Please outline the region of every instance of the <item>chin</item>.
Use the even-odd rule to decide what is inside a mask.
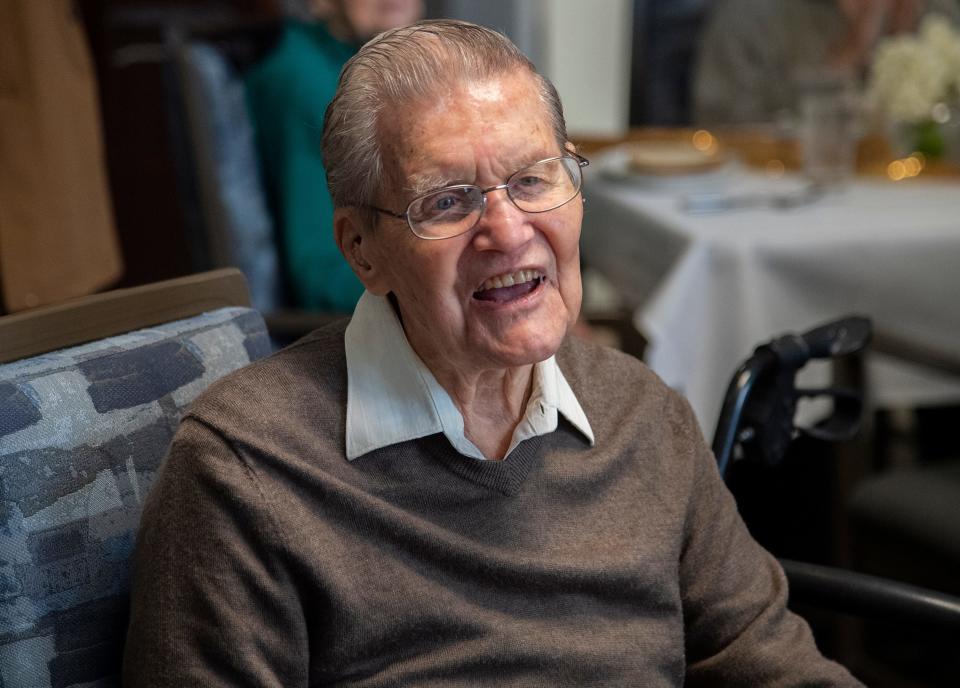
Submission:
[[[559,348],[569,328],[565,324],[540,327],[532,326],[523,328],[523,332],[515,333],[501,340],[491,353],[496,360],[504,367],[516,367],[533,364],[546,360],[555,354]]]

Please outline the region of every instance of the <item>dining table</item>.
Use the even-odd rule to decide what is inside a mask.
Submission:
[[[644,360],[665,382],[686,396],[707,436],[714,430],[727,385],[738,365],[758,344],[786,332],[799,332],[849,314],[868,316],[877,328],[939,351],[960,351],[960,170],[919,156],[897,157],[878,138],[861,139],[855,167],[847,178],[813,184],[803,175],[797,142],[781,136],[739,130],[727,132],[680,129],[640,129],[618,140],[587,141],[579,148],[592,160],[583,188],[585,204],[581,249],[585,265],[606,277],[632,312],[633,322],[648,341]],[[960,381],[911,363],[874,353],[866,357],[866,387],[872,407],[910,407],[960,403]],[[652,141],[698,141],[698,148],[722,152],[717,164],[691,171],[637,169],[631,164],[636,148]],[[814,365],[804,372],[800,382],[814,387],[829,382],[829,366]]]

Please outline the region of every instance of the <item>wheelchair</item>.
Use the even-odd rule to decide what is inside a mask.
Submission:
[[[787,333],[757,347],[751,356],[738,367],[728,387],[711,445],[722,477],[728,482],[732,465],[742,462],[774,469],[781,466],[794,440],[804,436],[832,444],[853,439],[860,427],[863,410],[863,385],[803,389],[797,386],[797,374],[811,361],[857,356],[867,348],[873,334],[871,320],[852,315],[799,334]],[[852,616],[866,624],[881,622],[933,634],[940,638],[960,639],[960,598],[923,587],[842,568],[781,558],[780,562],[789,581],[790,606]],[[796,421],[798,403],[805,398],[825,398],[832,400],[832,409],[819,421],[808,427],[799,427]]]

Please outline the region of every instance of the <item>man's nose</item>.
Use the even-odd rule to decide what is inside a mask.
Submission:
[[[476,234],[474,244],[479,250],[492,250],[509,251],[521,246],[533,237],[534,231],[529,219],[529,215],[518,208],[509,197],[505,188],[496,188],[486,193],[486,207],[478,225],[479,230]]]

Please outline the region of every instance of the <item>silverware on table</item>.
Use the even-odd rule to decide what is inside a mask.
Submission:
[[[693,214],[705,214],[752,208],[772,208],[778,210],[789,210],[813,203],[824,195],[826,190],[822,185],[810,184],[802,188],[786,191],[722,192],[702,192],[685,194],[680,199],[680,208],[685,212]]]

